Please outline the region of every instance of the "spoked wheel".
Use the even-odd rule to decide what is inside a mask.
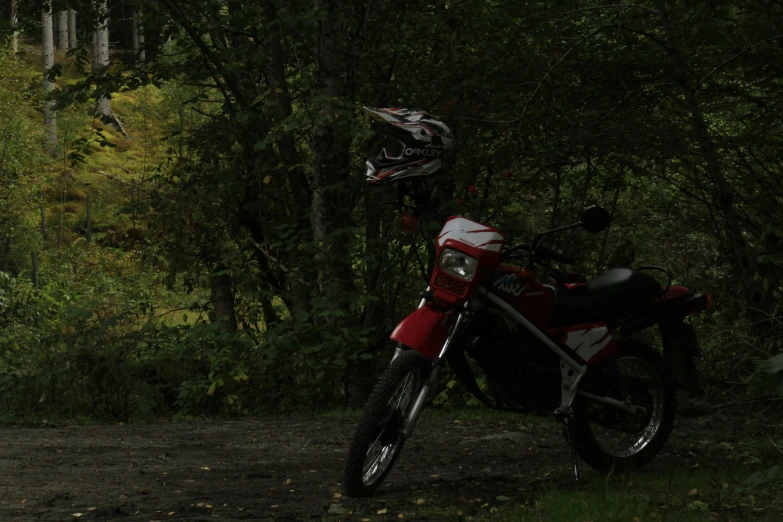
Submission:
[[[575,418],[575,440],[577,452],[591,466],[598,469],[620,471],[639,468],[653,459],[664,445],[672,429],[676,406],[676,393],[671,375],[661,355],[656,351],[640,342],[625,340],[620,342],[618,354],[614,359],[614,364],[608,362],[588,371],[581,388],[597,395],[607,396],[632,405],[636,411],[631,412],[578,395],[574,402]]]
[[[431,363],[417,351],[409,350],[399,355],[387,368],[370,396],[358,425],[348,454],[344,475],[344,487],[347,494],[353,497],[370,496],[381,483],[391,469],[404,443],[402,432],[404,422],[418,395],[430,371]]]

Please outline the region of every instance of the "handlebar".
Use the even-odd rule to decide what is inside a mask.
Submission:
[[[565,264],[571,265],[577,263],[574,259],[563,254],[558,253],[541,246],[538,246],[533,256],[535,260],[550,260]]]
[[[577,263],[574,259],[568,256],[553,251],[543,246],[537,245],[533,251],[529,245],[516,245],[504,252],[503,257],[508,258],[519,252],[519,251],[532,252],[531,261],[535,263],[536,262],[551,260],[559,263],[571,265]]]

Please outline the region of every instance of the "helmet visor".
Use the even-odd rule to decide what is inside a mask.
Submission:
[[[396,160],[400,159],[404,156],[405,144],[401,140],[389,135],[384,136],[383,148],[380,154],[388,159]]]

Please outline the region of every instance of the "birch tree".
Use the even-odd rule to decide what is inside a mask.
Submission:
[[[18,0],[11,0],[10,5],[10,22],[13,29],[12,38],[12,51],[15,56],[18,52],[18,32],[16,28],[18,20]]]
[[[72,8],[67,9],[68,21],[68,50],[71,51],[78,47],[78,40],[76,30],[76,11]]]
[[[53,21],[52,17],[51,4],[46,2],[42,10],[42,24],[43,32],[42,37],[43,77],[43,85],[46,98],[44,105],[44,120],[46,131],[47,152],[55,156],[58,143],[56,121],[56,113],[54,109],[55,101],[48,98],[50,94],[54,89],[54,84],[49,80],[48,73],[54,65]]]
[[[145,50],[144,31],[142,19],[142,11],[134,8],[132,18],[132,44],[134,55],[141,61],[145,61]]]
[[[68,32],[68,12],[63,10],[56,13],[57,20],[56,43],[57,50],[67,50],[68,48],[69,37]]]
[[[109,46],[108,11],[107,0],[101,0],[98,4],[98,22],[96,34],[96,64],[98,68],[107,67],[109,63]],[[105,95],[101,95],[97,102],[99,112],[103,121],[108,121],[113,120],[110,99]]]

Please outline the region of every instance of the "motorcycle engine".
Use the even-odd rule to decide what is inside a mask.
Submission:
[[[515,328],[498,315],[488,313],[476,326],[467,347],[467,353],[484,372],[492,397],[499,405],[508,407],[545,408],[556,407],[560,400],[560,374],[558,357],[543,345],[528,331]]]

